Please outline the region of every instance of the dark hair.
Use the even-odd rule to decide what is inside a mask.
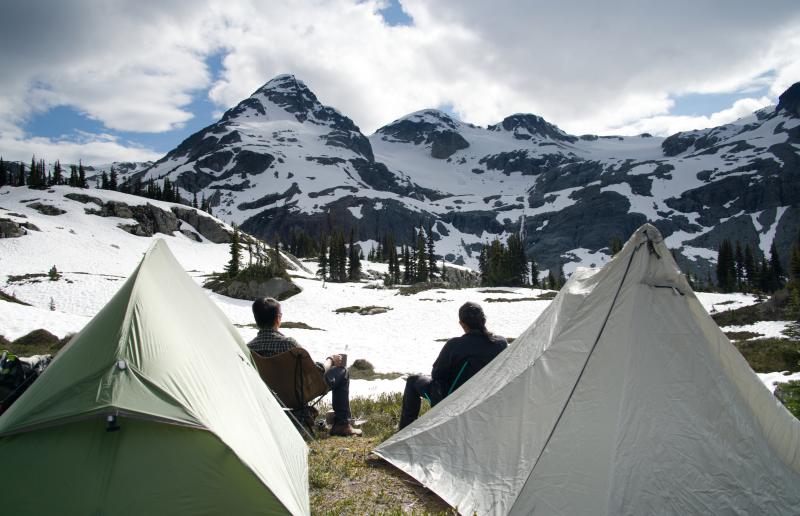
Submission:
[[[278,317],[281,313],[280,304],[276,299],[269,297],[255,299],[252,305],[252,309],[256,324],[260,329],[270,328],[274,325]]]
[[[481,306],[479,304],[472,302],[467,302],[459,308],[459,318],[470,330],[479,331],[491,341],[492,334],[486,329],[486,318]]]

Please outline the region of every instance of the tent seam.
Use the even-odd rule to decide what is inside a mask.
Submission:
[[[645,242],[641,242],[635,248],[631,255],[622,278],[600,330],[594,342],[566,400],[554,424],[552,429],[544,443],[538,456],[532,467],[530,472],[514,500],[509,506],[511,510],[516,504],[525,486],[529,481],[555,432],[578,385],[583,375],[604,331],[609,318],[616,304],[620,292],[624,284],[634,258],[639,250]]]

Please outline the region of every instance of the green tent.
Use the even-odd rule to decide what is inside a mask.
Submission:
[[[163,240],[157,240],[116,295],[59,354],[46,371],[0,419],[0,485],[4,494],[1,505],[3,514],[192,514],[308,514],[307,447],[257,374],[247,348],[236,329],[177,263]]]

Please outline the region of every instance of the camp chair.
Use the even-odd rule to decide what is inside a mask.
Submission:
[[[449,387],[447,391],[441,398],[442,399],[450,395],[455,389],[458,384],[458,382],[467,367],[469,363],[469,357],[462,362],[462,363],[458,373],[452,383]],[[441,400],[435,397],[433,397],[427,393],[423,393],[423,397],[427,400],[432,407],[436,405]]]
[[[298,347],[268,358],[251,351],[253,359],[260,376],[276,397],[289,417],[302,429],[309,429],[305,433],[313,438],[309,431],[313,431],[313,417],[309,415],[312,409],[330,389],[325,381],[322,373],[305,349]]]

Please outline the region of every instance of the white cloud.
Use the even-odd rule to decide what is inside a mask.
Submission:
[[[663,136],[669,135],[679,132],[718,126],[733,122],[740,118],[750,115],[755,111],[771,104],[772,100],[766,97],[759,98],[746,98],[737,100],[732,107],[713,113],[708,116],[658,116],[643,118],[633,123],[621,127],[609,128],[606,132],[623,135],[634,135],[644,133]]]
[[[121,143],[113,136],[105,134],[95,134],[81,133],[77,139],[55,139],[39,137],[16,138],[10,137],[5,133],[0,133],[0,156],[7,160],[20,160],[25,161],[32,156],[43,157],[50,161],[58,159],[64,163],[75,163],[82,161],[87,164],[109,163],[116,161],[124,161],[135,162],[155,160],[161,157],[161,154],[136,145]]]
[[[221,110],[228,109],[278,73],[293,73],[308,84],[322,101],[354,119],[366,134],[399,117],[422,108],[449,105],[466,120],[486,126],[516,112],[538,113],[571,133],[626,131],[661,133],[729,120],[748,107],[764,105],[765,99],[743,99],[729,109],[703,117],[670,117],[674,97],[687,94],[739,92],[767,85],[775,97],[800,76],[800,9],[792,0],[774,0],[768,9],[757,3],[742,1],[678,1],[665,3],[580,1],[568,3],[442,0],[400,0],[414,20],[414,26],[388,27],[379,13],[384,1],[332,0],[259,1],[121,0],[100,5],[91,1],[6,0],[0,27],[0,139],[6,143],[25,139],[16,133],[26,117],[58,105],[71,106],[115,130],[157,132],[178,128],[193,116],[188,107],[193,95],[206,91]],[[221,77],[212,77],[204,60],[218,51],[225,52]],[[142,153],[143,149],[127,148],[126,154]],[[30,27],[36,27],[36,37],[30,37]]]

